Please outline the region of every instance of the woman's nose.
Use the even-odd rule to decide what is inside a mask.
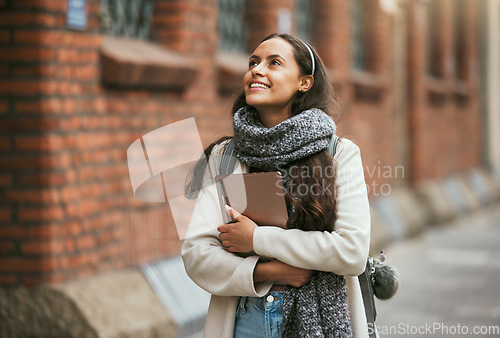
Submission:
[[[252,75],[256,75],[263,76],[265,73],[264,68],[262,64],[263,63],[261,63],[252,68],[252,72],[251,70]]]

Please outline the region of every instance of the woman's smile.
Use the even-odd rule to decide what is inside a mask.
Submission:
[[[259,81],[251,81],[249,85],[249,90],[266,90],[270,88],[270,85],[267,84],[263,82]]]

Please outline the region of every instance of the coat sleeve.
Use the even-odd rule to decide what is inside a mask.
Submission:
[[[220,156],[223,146],[214,147],[204,179],[204,188],[199,195],[189,225],[188,234],[191,229],[195,233],[200,233],[195,229],[204,229],[203,233],[186,238],[181,249],[181,254],[187,274],[199,286],[211,294],[222,296],[245,296],[260,297],[266,294],[272,285],[271,283],[253,283],[253,272],[260,256],[255,255],[244,258],[229,252],[223,247],[218,237],[219,233],[217,227],[223,223],[214,179],[219,170]]]
[[[254,251],[259,255],[277,259],[291,265],[307,269],[327,271],[342,275],[360,275],[364,270],[369,249],[370,227],[370,213],[366,187],[359,148],[349,140],[343,139],[338,145],[335,157],[338,164],[336,181],[337,191],[337,207],[338,215],[333,232],[307,231],[296,229],[285,230],[277,227],[257,227],[254,232],[253,241]]]

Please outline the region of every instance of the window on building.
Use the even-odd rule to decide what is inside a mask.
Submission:
[[[310,43],[314,43],[313,38],[313,11],[312,7],[314,1],[310,0],[295,0],[296,26],[297,24],[297,35],[304,40]]]
[[[442,54],[440,50],[439,40],[440,34],[440,19],[441,15],[440,4],[441,0],[430,0],[427,5],[427,70],[428,74],[434,77],[443,77],[443,69],[441,61]]]
[[[219,13],[218,22],[219,44],[219,49],[223,51],[247,53],[247,48],[245,12],[246,0],[219,0]]]
[[[150,24],[153,11],[154,0],[101,0],[100,14],[101,24],[101,29],[104,34],[123,37],[136,38],[146,40],[150,38]]]
[[[467,53],[466,44],[465,37],[466,39],[465,24],[466,23],[465,16],[465,5],[464,0],[456,0],[453,2],[454,16],[454,72],[457,79],[466,80],[467,62]]]
[[[353,68],[360,70],[366,70],[366,59],[365,61],[366,46],[365,19],[364,21],[365,11],[364,0],[353,0],[351,9],[352,31],[352,36],[353,64]]]

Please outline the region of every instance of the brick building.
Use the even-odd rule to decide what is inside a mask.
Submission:
[[[0,285],[36,286],[45,283],[58,284],[96,276],[109,271],[135,267],[178,255],[181,243],[178,239],[167,206],[142,203],[133,197],[126,162],[126,149],[138,137],[164,125],[195,116],[204,145],[231,132],[230,105],[245,71],[248,54],[266,35],[277,31],[298,33],[313,44],[331,71],[335,89],[342,102],[342,114],[338,121],[340,135],[351,139],[360,146],[372,199],[383,193],[381,186],[415,188],[431,180],[447,178],[480,167],[482,163],[482,119],[480,105],[480,50],[478,44],[480,12],[475,0],[316,0],[312,1],[278,0],[227,1],[202,0],[113,1],[0,0]],[[84,21],[71,22],[81,3],[85,6]],[[399,175],[381,173],[380,169],[405,168]],[[119,10],[135,3],[141,6],[120,15]]]

